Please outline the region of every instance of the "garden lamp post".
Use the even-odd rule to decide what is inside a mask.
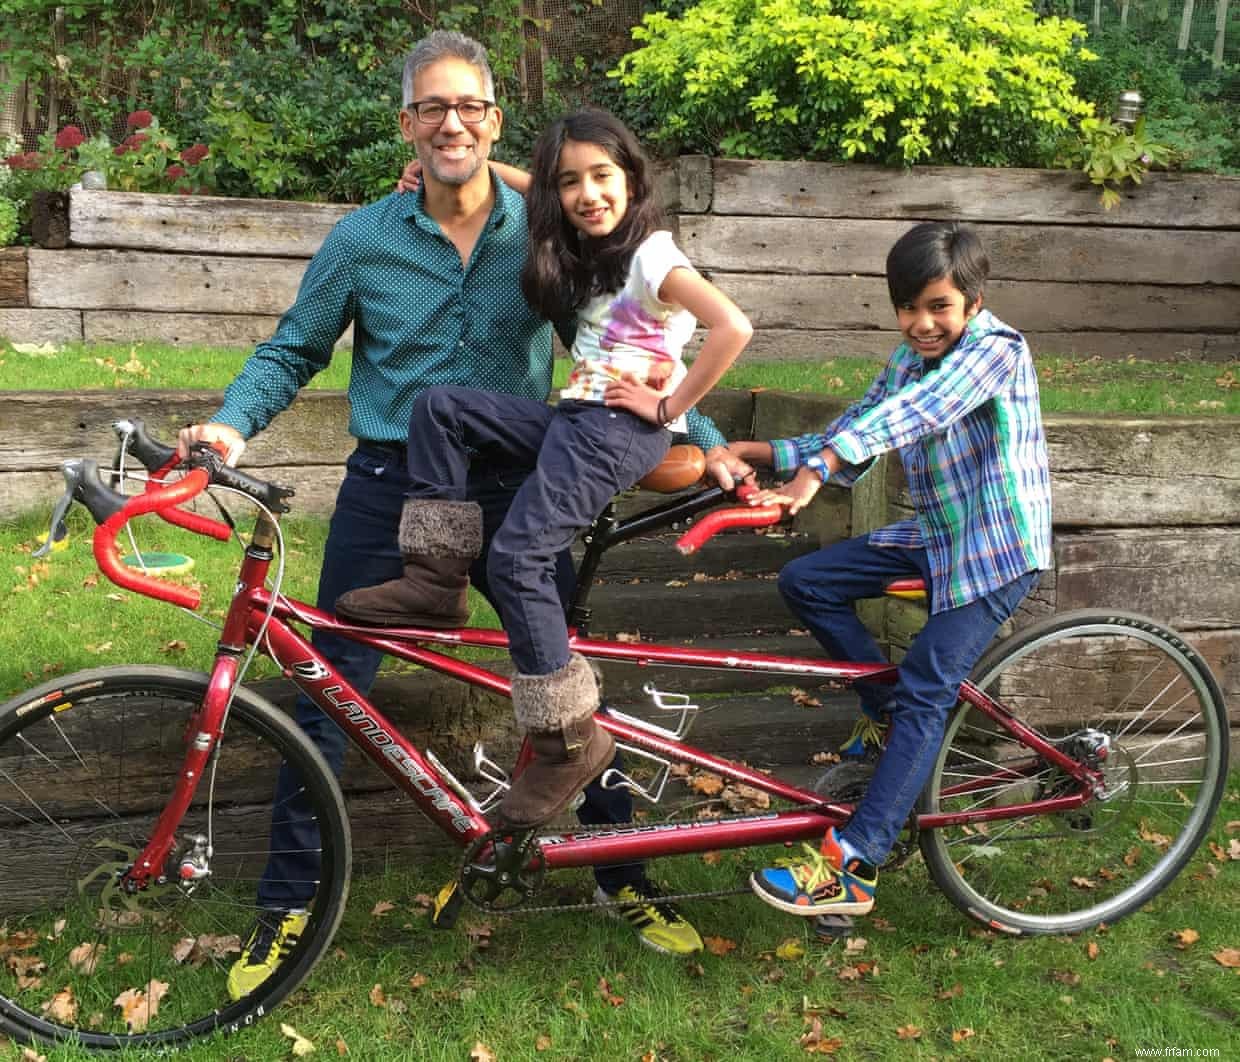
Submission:
[[[1117,124],[1124,126],[1131,133],[1141,115],[1143,107],[1143,98],[1137,90],[1124,90],[1118,94],[1112,120]]]

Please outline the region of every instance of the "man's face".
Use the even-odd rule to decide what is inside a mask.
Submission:
[[[423,180],[453,186],[464,186],[482,170],[502,125],[502,113],[492,105],[479,123],[465,123],[453,105],[468,101],[489,101],[480,71],[464,60],[446,57],[419,71],[414,82],[414,102],[449,105],[441,121],[425,122],[416,117],[412,107],[402,110],[400,116],[402,134],[407,142],[413,144],[423,168]]]

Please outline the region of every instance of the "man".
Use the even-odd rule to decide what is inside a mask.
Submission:
[[[260,344],[229,388],[213,420],[181,431],[181,452],[196,440],[223,443],[235,462],[246,440],[291,404],[299,388],[329,363],[335,343],[351,321],[354,330],[349,429],[359,443],[349,458],[326,543],[318,595],[319,607],[330,611],[342,593],[398,577],[403,569],[396,535],[407,483],[403,445],[414,395],[432,384],[457,384],[546,399],[551,380],[550,328],[527,307],[518,282],[526,251],[527,229],[524,200],[492,175],[486,161],[503,125],[486,54],[480,44],[455,32],[435,31],[417,45],[405,64],[400,129],[422,163],[422,189],[416,194],[392,195],[348,215],[331,232],[306,270],[298,296],[270,341]],[[236,999],[269,977],[306,924],[317,863],[317,831],[284,811],[273,820],[270,858],[258,890],[260,918],[228,980]],[[598,887],[638,932],[643,943],[662,951],[686,955],[702,948],[698,933],[659,895],[639,864],[597,869]],[[524,475],[519,469],[490,467],[471,470],[468,495],[482,507],[485,542],[496,531]],[[359,690],[370,690],[382,655],[333,636],[314,636],[315,645]],[[298,698],[297,719],[339,774],[346,739],[330,720],[305,698]],[[594,782],[578,815],[587,824],[626,821],[632,816],[628,793],[604,790]],[[697,417],[690,438],[712,449],[712,467],[721,482],[749,471],[722,449],[723,438],[706,418]],[[282,772],[273,806],[296,809],[297,780]],[[558,579],[565,597],[574,582],[568,553],[559,558]],[[485,548],[470,580],[486,594]]]

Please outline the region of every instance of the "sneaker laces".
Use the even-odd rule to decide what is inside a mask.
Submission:
[[[625,886],[617,896],[622,902],[622,906],[644,907],[653,919],[664,925],[670,925],[684,921],[671,903],[659,902],[658,898],[663,895],[653,883],[647,882],[640,886]],[[623,894],[626,888],[630,891],[636,899],[632,901],[624,901]]]
[[[273,948],[275,948],[283,922],[289,913],[282,910],[263,910],[259,914],[245,947],[245,960],[248,965],[262,965],[267,961]]]
[[[882,748],[888,725],[880,722],[863,713],[856,721],[848,738],[839,748],[846,749],[860,741],[864,748]]]
[[[829,880],[838,880],[840,875],[837,870],[816,846],[803,842],[801,846],[805,855],[801,858],[789,856],[775,861],[776,866],[792,870],[808,869],[809,874],[804,883],[797,883],[806,891],[812,891],[819,885]]]

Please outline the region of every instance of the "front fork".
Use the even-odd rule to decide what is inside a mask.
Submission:
[[[176,840],[176,833],[193,799],[220,736],[225,711],[235,681],[238,663],[236,656],[221,654],[217,659],[202,703],[187,723],[184,739],[185,755],[172,793],[161,813],[146,844],[120,880],[122,890],[129,893],[141,892],[153,883],[163,884],[168,878],[167,870]],[[205,837],[195,837],[175,875],[188,885],[209,875],[209,845]]]

